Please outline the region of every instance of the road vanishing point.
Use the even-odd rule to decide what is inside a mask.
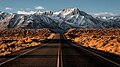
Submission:
[[[4,57],[0,57],[0,67],[120,67],[120,62],[119,58],[114,58],[111,56],[103,53],[96,50],[90,49],[91,48],[86,48],[82,46],[78,46],[73,43],[69,40],[67,40],[63,34],[56,34],[54,38],[55,39],[48,40],[47,42],[49,43],[45,43],[41,46],[32,47],[16,52]]]

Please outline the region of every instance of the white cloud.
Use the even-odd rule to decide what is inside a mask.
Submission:
[[[26,10],[31,10],[31,8],[26,8]]]
[[[31,8],[20,8],[20,10],[31,10]]]
[[[8,7],[4,8],[7,10],[14,10],[12,8]]]
[[[37,6],[36,8],[35,6],[35,9],[40,10],[46,9],[45,8],[41,6]]]
[[[17,11],[18,14],[28,14],[26,15],[37,13],[34,11],[28,11],[30,12],[24,11]]]
[[[102,16],[106,17],[113,16],[117,16],[117,14],[108,12],[101,12],[97,13],[87,13],[93,16],[94,17]]]
[[[102,15],[115,15],[115,14],[107,12],[101,12],[99,13],[94,13],[94,15],[99,15],[97,16]]]

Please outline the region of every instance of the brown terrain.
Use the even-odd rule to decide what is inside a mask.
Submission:
[[[39,46],[43,45],[40,43],[44,40],[49,39],[51,39],[56,35],[47,29],[41,29],[31,30],[27,29],[29,30],[21,29],[17,30],[19,29],[8,29],[10,30],[6,29],[8,30],[0,30],[0,56],[6,56],[4,55],[11,54],[12,53],[20,50],[23,49],[33,46],[37,46],[41,45]]]
[[[66,38],[78,43],[80,43],[78,44],[86,47],[89,47],[94,49],[101,50],[107,52],[117,54],[115,55],[120,55],[120,29],[69,29],[71,30],[67,30],[69,31],[65,34]]]

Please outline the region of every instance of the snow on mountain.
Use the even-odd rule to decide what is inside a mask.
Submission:
[[[100,21],[103,27],[104,26],[106,28],[120,28],[120,15],[118,14],[110,13],[107,12],[103,13],[97,13],[91,14],[94,18]]]
[[[96,20],[91,16],[84,12],[79,10],[78,8],[66,8],[68,9],[64,9],[58,12],[53,12],[53,14],[52,15],[48,14],[47,16],[48,16],[53,19],[59,22],[60,23],[64,22],[69,25],[73,27],[86,28],[97,28],[101,26],[99,25],[98,27],[97,22],[97,20]]]
[[[88,13],[94,17],[98,17],[99,16],[104,17],[117,16],[117,14],[113,13],[105,12],[102,12],[98,13]]]
[[[78,8],[69,8],[56,12],[50,11],[42,12],[44,11],[40,11],[32,12],[34,11],[28,12],[24,12],[24,11],[16,13],[10,14],[12,13],[0,12],[0,27],[1,29],[10,28],[25,28],[29,29],[48,28],[54,31],[58,32],[62,32],[68,29],[69,28],[73,27],[82,28],[120,28],[120,16],[113,16],[113,14],[108,15],[110,14],[107,13],[103,14],[97,14],[91,15],[79,10]]]
[[[0,27],[1,29],[12,28],[23,28],[32,29],[47,28],[51,29],[55,31],[59,31],[57,32],[61,31],[62,33],[65,29],[65,27],[63,27],[66,25],[67,28],[69,25],[67,27],[67,24],[65,23],[64,22],[64,26],[62,26],[59,27],[57,22],[56,22],[52,19],[47,16],[42,14],[38,14],[38,12],[37,12],[34,14],[15,14],[17,13],[11,14],[3,12],[0,12],[0,20],[1,18],[0,23]]]
[[[109,20],[116,20],[118,18],[119,20],[120,15],[118,14],[110,13],[106,12],[103,12],[99,13],[91,13],[89,14],[93,16],[93,17],[104,21],[105,20],[109,22]]]
[[[36,13],[35,11],[28,11],[30,12],[22,11],[17,11],[17,14],[27,14],[28,15]]]

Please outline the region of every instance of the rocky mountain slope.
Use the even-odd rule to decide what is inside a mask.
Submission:
[[[120,28],[120,15],[118,14],[109,13],[105,12],[105,13],[91,14],[94,18],[102,22],[102,25],[106,28]]]
[[[33,14],[22,14],[12,13],[0,12],[0,27],[1,29],[12,28],[22,28],[33,29],[44,28],[48,28],[56,32],[63,32],[72,27],[79,28],[120,28],[120,16],[116,16],[112,17],[111,16],[107,17],[103,17],[99,16],[98,17],[94,17],[82,11],[81,11],[77,8],[68,8],[57,12],[47,11],[48,12],[43,12],[39,11]]]

